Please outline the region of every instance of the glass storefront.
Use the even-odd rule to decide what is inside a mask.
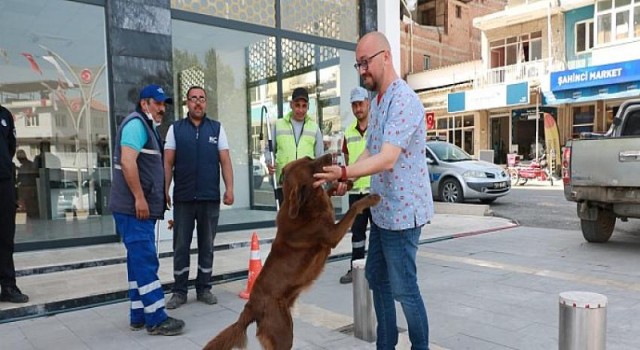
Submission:
[[[268,137],[267,132],[267,113],[272,123],[290,111],[289,101],[292,91],[298,87],[307,88],[310,97],[308,114],[320,127],[325,138],[342,129],[345,122],[352,118],[349,100],[345,97],[353,87],[359,84],[358,76],[352,65],[355,60],[355,51],[324,45],[321,38],[304,42],[284,37],[256,34],[179,20],[173,20],[173,56],[175,96],[179,96],[181,103],[177,106],[176,115],[182,117],[186,115],[184,100],[188,87],[194,85],[204,86],[208,95],[208,115],[222,123],[230,138],[230,145],[236,184],[247,184],[247,186],[236,186],[234,208],[241,207],[256,209],[275,209],[275,202],[272,178],[267,174],[264,151]],[[338,211],[342,210],[342,201],[335,201]]]
[[[96,243],[118,239],[108,207],[111,182],[111,147],[118,113],[111,110],[109,77],[114,76],[114,84],[132,84],[131,92],[139,88],[136,81],[117,82],[115,73],[136,65],[143,52],[107,53],[108,31],[129,33],[155,46],[158,33],[133,25],[120,26],[125,7],[149,6],[159,10],[156,5],[116,3],[118,15],[107,14],[104,2],[93,0],[36,0],[30,1],[4,0],[0,6],[0,103],[14,114],[17,129],[18,151],[15,159],[19,210],[16,243],[35,248]],[[316,0],[172,0],[166,10],[171,12],[171,47],[158,46],[170,63],[175,118],[186,117],[185,97],[189,86],[202,85],[207,93],[207,115],[223,124],[229,139],[234,171],[235,204],[221,213],[221,231],[226,223],[233,226],[252,220],[267,220],[263,214],[275,209],[273,185],[267,174],[263,151],[268,133],[262,111],[266,110],[273,122],[288,112],[291,92],[297,87],[306,87],[310,92],[309,114],[320,126],[325,137],[339,131],[353,118],[348,97],[349,91],[360,82],[353,65],[359,29],[357,0],[326,1]],[[109,67],[108,53],[119,63]],[[342,211],[342,201],[336,199],[337,210]]]
[[[0,6],[0,103],[11,111],[15,119],[18,149],[16,159],[18,206],[16,242],[46,241],[52,239],[74,239],[115,234],[107,206],[110,184],[111,137],[106,57],[105,26],[105,11],[103,7],[67,1],[35,0],[31,1],[5,0]]]

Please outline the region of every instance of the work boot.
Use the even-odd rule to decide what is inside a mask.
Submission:
[[[186,303],[187,299],[186,295],[183,295],[179,293],[173,293],[173,294],[168,302],[166,303],[165,308],[168,309],[175,309]]]
[[[217,303],[217,298],[214,294],[209,291],[204,291],[206,292],[198,293],[197,296],[197,300],[209,305],[212,305]]]
[[[29,301],[28,295],[23,294],[17,286],[3,286],[0,295],[0,301],[3,301],[13,303],[25,303]]]
[[[344,276],[340,277],[340,280],[339,280],[341,284],[347,284],[352,283],[352,270],[350,269]]]
[[[142,323],[130,323],[130,330],[133,331],[139,331],[145,328],[145,326],[144,322],[140,322]]]
[[[170,317],[167,317],[167,319],[158,325],[151,327],[147,327],[148,334],[153,335],[158,335],[173,336],[182,333],[185,324],[184,321]]]

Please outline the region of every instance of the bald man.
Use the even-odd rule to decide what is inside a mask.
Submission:
[[[377,320],[377,349],[395,349],[398,337],[394,300],[401,303],[407,322],[410,341],[414,350],[425,350],[429,348],[429,331],[427,313],[417,282],[416,254],[422,227],[433,217],[434,212],[427,164],[425,160],[426,130],[423,106],[416,94],[398,75],[394,68],[388,40],[381,32],[371,32],[360,38],[356,50],[356,68],[368,90],[378,93],[371,102],[366,149],[356,162],[347,166],[329,166],[324,168],[324,172],[315,174],[317,186],[329,181],[345,181],[371,174],[371,193],[378,193],[383,198],[379,205],[371,208],[372,220],[365,274],[372,292]],[[346,192],[346,185],[340,184],[338,195]]]

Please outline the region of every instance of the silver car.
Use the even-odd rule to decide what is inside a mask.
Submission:
[[[511,186],[510,179],[504,169],[491,163],[474,159],[458,146],[442,141],[427,141],[426,155],[431,180],[431,184],[434,198],[447,202],[462,202],[466,200],[477,199],[484,203],[491,203],[500,197],[509,193]]]

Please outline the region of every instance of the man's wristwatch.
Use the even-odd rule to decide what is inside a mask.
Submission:
[[[339,180],[337,181],[342,182],[347,182],[348,179],[347,176],[346,166],[342,165],[340,166],[341,170],[341,176]]]

